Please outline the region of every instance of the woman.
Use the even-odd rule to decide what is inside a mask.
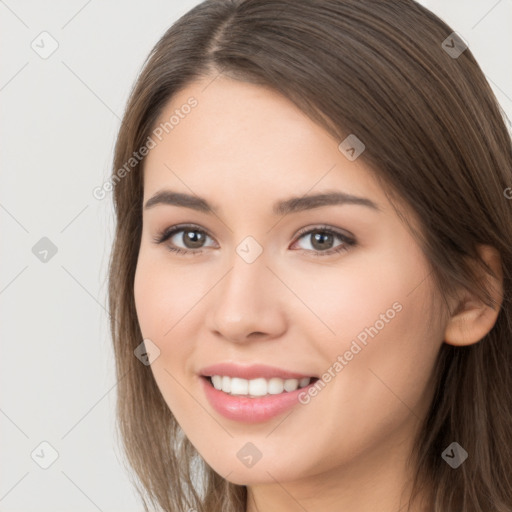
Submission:
[[[414,1],[338,0],[209,0],[190,10],[165,33],[150,55],[131,94],[118,137],[112,178],[117,225],[110,265],[110,311],[118,379],[118,422],[124,447],[144,504],[170,511],[340,511],[512,511],[512,303],[512,203],[505,192],[512,186],[512,145],[499,106],[471,52],[452,29]]]

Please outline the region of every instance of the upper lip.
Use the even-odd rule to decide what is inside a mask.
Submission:
[[[285,379],[299,379],[307,377],[315,377],[310,374],[305,374],[267,365],[260,364],[242,365],[226,362],[203,367],[200,371],[200,375],[210,377],[215,375],[241,378],[249,380],[259,378],[269,379],[275,377]]]

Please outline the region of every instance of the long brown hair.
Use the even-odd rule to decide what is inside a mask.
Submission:
[[[150,370],[133,355],[142,338],[134,302],[134,277],[141,237],[144,159],[128,162],[136,151],[146,145],[161,111],[174,94],[196,79],[223,73],[235,79],[270,86],[294,102],[305,113],[341,141],[353,133],[367,146],[360,158],[373,169],[384,187],[406,203],[420,219],[421,231],[415,235],[431,265],[434,279],[443,297],[460,286],[472,291],[490,305],[494,304],[471,263],[484,264],[477,251],[478,244],[487,244],[499,250],[502,262],[504,297],[495,326],[479,343],[459,348],[442,343],[433,375],[435,394],[411,455],[415,469],[415,492],[426,482],[433,490],[431,511],[463,510],[467,512],[512,511],[512,203],[505,192],[512,187],[512,146],[502,110],[469,48],[465,49],[447,24],[412,0],[207,0],[189,11],[170,27],[152,50],[131,93],[117,140],[111,185],[117,221],[109,272],[109,305],[118,383],[118,426],[127,460],[137,476],[134,480],[146,511],[149,503],[166,511],[245,512],[247,487],[228,482],[207,465],[184,435],[161,395]],[[440,455],[455,440],[470,454],[467,460],[455,470]]]

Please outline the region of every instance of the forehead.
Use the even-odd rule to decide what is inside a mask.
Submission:
[[[153,136],[156,146],[151,149],[144,164],[144,200],[167,186],[190,193],[195,192],[203,196],[223,190],[225,199],[237,194],[257,194],[261,197],[280,198],[291,194],[304,195],[326,189],[338,189],[346,193],[383,198],[369,168],[359,159],[350,162],[338,147],[340,142],[304,114],[296,105],[279,93],[269,88],[220,76],[192,83],[174,95],[164,108],[155,126],[160,127],[159,138]]]

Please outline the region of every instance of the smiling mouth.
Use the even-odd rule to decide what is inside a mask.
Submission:
[[[241,378],[217,375],[210,376],[202,376],[212,387],[229,395],[234,396],[240,396],[252,398],[259,398],[267,396],[289,393],[308,386],[319,379],[315,377],[306,377],[299,379],[284,379],[276,377],[267,379],[265,378],[245,379]]]

